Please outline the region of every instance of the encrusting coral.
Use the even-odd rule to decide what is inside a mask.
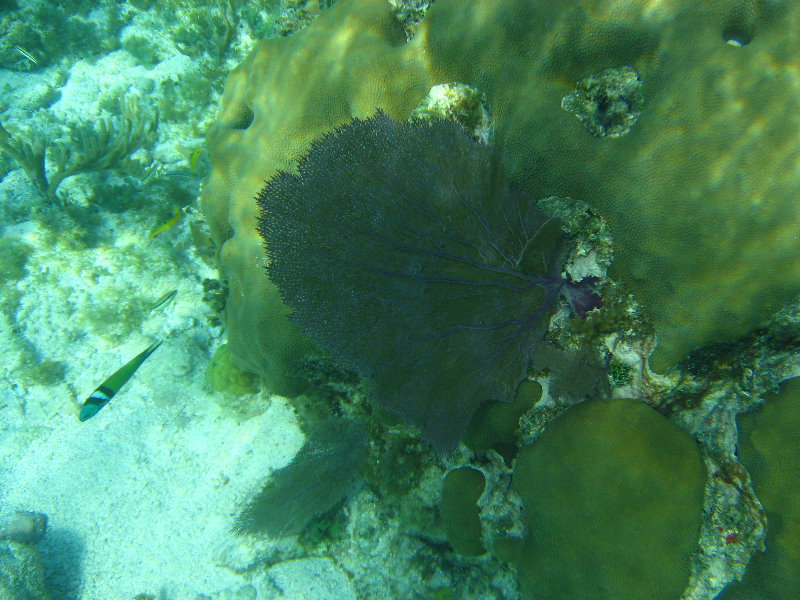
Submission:
[[[476,556],[485,553],[481,540],[481,525],[479,517],[479,508],[477,504],[485,488],[485,476],[478,470],[467,466],[457,468],[447,473],[443,480],[441,499],[439,507],[441,520],[449,542],[456,552],[465,556]]]
[[[618,599],[679,599],[690,575],[690,559],[696,547],[699,532],[705,473],[696,442],[658,413],[638,401],[590,401],[576,407],[551,423],[537,443],[522,450],[515,464],[513,487],[522,497],[530,531],[523,550],[513,559],[532,598],[545,599],[579,598],[589,600]]]

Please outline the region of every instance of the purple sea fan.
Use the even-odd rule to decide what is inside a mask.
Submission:
[[[454,449],[476,408],[485,400],[510,401],[547,324],[549,310],[564,284],[561,273],[565,245],[559,219],[546,217],[531,198],[509,189],[497,154],[487,146],[475,141],[454,121],[399,123],[378,112],[373,118],[352,121],[314,142],[299,162],[297,175],[281,172],[268,181],[257,198],[260,208],[259,227],[269,258],[268,274],[292,311],[292,319],[340,364],[369,379],[376,403],[421,429],[423,437],[441,452]]]

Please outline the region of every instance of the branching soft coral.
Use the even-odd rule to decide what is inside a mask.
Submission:
[[[87,124],[75,128],[71,133],[71,143],[55,143],[49,145],[38,133],[31,133],[27,139],[11,135],[0,123],[0,148],[13,158],[25,172],[39,193],[47,200],[63,204],[63,200],[57,196],[56,191],[62,180],[79,173],[95,172],[118,167],[134,152],[152,141],[158,124],[158,113],[151,117],[143,115],[135,97],[131,96],[120,101],[121,117],[117,120],[106,118],[100,119],[94,127]],[[47,175],[46,163],[53,163],[54,169]],[[49,148],[49,160],[45,159]]]

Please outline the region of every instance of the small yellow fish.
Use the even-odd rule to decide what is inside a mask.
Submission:
[[[178,290],[173,290],[168,292],[160,297],[148,310],[152,311],[162,306],[167,305],[177,294]]]
[[[194,173],[196,166],[197,160],[202,150],[202,147],[196,147],[192,152],[190,156],[190,168]]]
[[[178,206],[174,207],[174,212],[173,216],[166,221],[162,223],[156,227],[150,232],[149,237],[151,239],[155,237],[164,231],[178,224],[184,214]]]

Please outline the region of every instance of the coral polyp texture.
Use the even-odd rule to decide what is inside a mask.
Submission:
[[[660,341],[650,363],[660,371],[670,366],[693,348],[707,342],[741,337],[800,291],[800,240],[793,233],[800,214],[798,110],[800,37],[794,34],[800,21],[800,3],[741,0],[698,2],[687,0],[608,2],[597,0],[539,2],[504,0],[497,2],[443,0],[432,5],[424,24],[433,76],[475,85],[485,93],[496,118],[496,138],[510,179],[529,194],[578,197],[589,202],[608,220],[616,244],[612,276],[625,282],[652,318]],[[627,135],[615,139],[591,137],[576,118],[560,107],[561,98],[586,76],[626,64],[641,77],[644,106],[640,119]],[[743,10],[750,16],[752,42],[740,48],[726,43],[732,23],[741,23]]]
[[[404,120],[433,84],[460,81],[484,92],[495,121],[496,141],[511,182],[533,197],[566,196],[587,200],[609,221],[616,246],[615,276],[629,286],[654,322],[659,341],[652,365],[666,369],[697,345],[740,337],[800,291],[800,241],[793,233],[799,210],[797,97],[800,84],[793,61],[800,53],[800,37],[792,35],[800,18],[800,3],[727,0],[706,3],[690,0],[607,2],[596,0],[533,2],[526,0],[438,0],[430,9],[410,43],[383,0],[341,0],[306,29],[287,38],[263,41],[227,79],[220,117],[207,138],[213,171],[203,186],[202,203],[219,246],[222,274],[232,285],[226,320],[231,346],[240,363],[276,382],[286,375],[304,343],[281,319],[285,311],[263,273],[264,255],[255,233],[254,193],[277,169],[290,169],[312,140],[354,117],[364,118],[380,108],[393,118]],[[644,108],[636,125],[621,138],[593,138],[575,117],[560,107],[562,98],[587,76],[628,65],[641,77]],[[738,48],[726,42],[746,4],[748,44]]]
[[[522,550],[514,560],[529,596],[541,600],[575,598],[590,600],[644,600],[681,598],[690,576],[690,561],[698,540],[703,502],[705,473],[699,449],[693,439],[652,408],[630,400],[592,401],[573,408],[550,424],[538,442],[521,450],[515,465],[513,486],[522,498],[530,532]]]
[[[559,219],[543,214],[533,199],[509,189],[496,154],[451,120],[396,122],[381,112],[368,120],[356,120],[317,140],[299,163],[296,175],[281,171],[257,195],[260,208],[259,229],[268,252],[268,274],[292,312],[291,318],[341,365],[369,379],[375,399],[383,407],[421,429],[423,437],[441,451],[453,450],[478,406],[486,400],[512,401],[518,383],[524,379],[530,354],[547,328],[549,311],[565,283],[560,274],[566,246]]]

